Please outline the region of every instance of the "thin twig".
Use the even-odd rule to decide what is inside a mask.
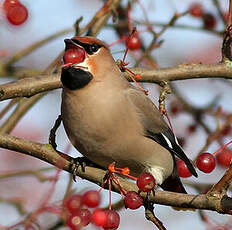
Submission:
[[[219,195],[220,193],[220,196],[224,196],[226,193],[226,192],[232,181],[232,167],[229,167],[229,168],[223,176],[218,182],[219,183],[216,183],[208,193],[209,194],[215,196],[215,194]]]
[[[223,35],[223,31],[218,31],[210,29],[206,29],[203,27],[199,27],[187,25],[177,24],[173,24],[175,25],[170,25],[170,28],[177,29],[181,29],[195,31],[199,31],[213,34],[221,37]],[[116,27],[121,28],[119,27],[124,27],[126,23],[123,21],[119,21],[117,25],[109,24],[106,25],[106,27]],[[154,26],[164,27],[167,23],[157,22],[152,22],[151,25]],[[137,25],[147,25],[147,23],[143,21],[141,21],[133,20],[135,21]]]
[[[49,143],[54,149],[55,151],[57,147],[56,141],[55,138],[56,140],[56,132],[60,125],[62,120],[62,119],[60,114],[56,120],[54,125],[50,131],[49,138]]]
[[[17,123],[22,117],[31,107],[33,105],[45,94],[43,93],[35,95],[31,98],[27,99],[28,98],[24,98],[20,100],[17,106],[13,112],[9,117],[3,124],[0,128],[0,132],[5,133],[10,133]]]
[[[4,117],[7,112],[19,101],[19,98],[13,98],[15,99],[11,100],[10,101],[6,106],[6,107],[1,110],[0,115],[0,120]]]
[[[43,182],[51,179],[51,177],[48,177],[41,174],[41,172],[45,172],[48,171],[53,170],[56,168],[54,167],[46,167],[48,168],[44,168],[33,170],[22,170],[12,171],[4,173],[1,173],[0,171],[0,179],[4,179],[12,177],[27,176],[33,176],[39,180],[41,182]]]
[[[229,7],[229,14],[227,22],[227,29],[231,24],[232,26],[232,0],[230,0]]]
[[[14,206],[18,212],[19,214],[24,215],[28,214],[28,211],[27,213],[25,206],[24,208],[25,203],[24,201],[19,199],[20,198],[1,198],[0,196],[0,203],[6,203]]]
[[[26,56],[38,48],[39,48],[50,41],[57,38],[57,37],[61,36],[65,34],[67,34],[74,31],[74,29],[67,29],[60,31],[55,33],[55,34],[49,36],[44,39],[40,40],[41,41],[36,42],[28,47],[22,50],[21,50],[12,57],[6,64],[7,67],[11,67],[14,63],[21,59],[21,58]]]
[[[226,24],[226,19],[224,15],[223,16],[223,12],[220,6],[220,4],[218,0],[213,0],[213,2],[216,7],[218,14],[222,20],[224,24],[225,26]]]
[[[163,224],[154,214],[155,213],[148,209],[145,209],[145,213],[146,219],[151,221],[152,222],[156,225],[158,229],[162,230],[166,230],[166,229]]]
[[[212,107],[213,106],[212,103],[211,103],[204,108],[199,108],[191,104],[184,98],[173,84],[171,84],[171,88],[172,92],[176,97],[182,105],[184,111],[190,113],[196,121],[197,123],[201,125],[207,134],[211,133],[211,131],[207,124],[203,121],[202,116],[206,110]],[[215,100],[212,101],[215,103]]]

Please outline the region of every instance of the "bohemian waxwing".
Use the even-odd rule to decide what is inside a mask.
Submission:
[[[107,169],[109,164],[115,162],[117,168],[129,167],[131,175],[136,176],[146,171],[153,175],[157,184],[161,186],[164,190],[186,193],[178,175],[175,155],[183,160],[192,174],[197,177],[197,174],[193,166],[179,145],[175,136],[160,114],[159,110],[155,106],[150,99],[126,80],[113,58],[107,45],[101,41],[93,37],[74,37],[71,39],[65,39],[66,51],[70,49],[79,49],[83,55],[81,62],[67,66],[62,69],[61,79],[63,86],[61,112],[62,119],[65,130],[73,146],[89,160],[102,167]]]

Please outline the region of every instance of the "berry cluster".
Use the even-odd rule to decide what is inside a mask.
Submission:
[[[109,209],[103,209],[99,208],[100,200],[100,192],[102,188],[98,191],[90,190],[81,195],[76,194],[71,196],[64,201],[64,206],[68,213],[67,221],[66,222],[70,229],[74,230],[78,230],[87,225],[91,222],[96,226],[101,227],[105,230],[113,229],[116,230],[118,227],[120,222],[120,218],[119,214],[115,211],[111,209],[111,202],[109,205]],[[139,193],[132,191],[126,192],[120,185],[115,175],[111,172],[107,180],[105,180],[109,182],[109,191],[111,197],[111,180],[116,182],[119,186],[121,190],[121,193],[124,199],[125,207],[132,209],[137,209],[143,205],[143,198],[139,195],[140,191],[145,192],[151,192],[154,188],[156,184],[154,177],[150,174],[145,172],[141,174],[137,179],[129,175],[129,169],[127,168],[123,169],[119,171],[119,168],[115,168],[113,163],[109,167],[113,172],[119,173],[127,176],[132,179],[136,179],[137,185],[139,189]],[[94,208],[93,212],[90,211],[89,208]]]
[[[228,168],[232,162],[232,151],[226,148],[232,142],[229,142],[213,154],[205,152],[200,154],[197,158],[196,161],[196,165],[199,170],[205,173],[210,173],[215,169],[216,165],[217,164],[223,167]],[[192,176],[191,172],[189,170],[184,161],[178,159],[177,161],[177,165],[180,178],[181,177],[186,178]],[[170,104],[170,113],[174,116],[176,116],[182,112],[182,108],[180,104],[175,101]],[[227,136],[231,134],[231,127],[232,126],[228,125],[221,130],[219,138],[222,138]],[[195,133],[197,129],[198,125],[197,123],[192,123],[194,124],[191,124],[187,127],[187,131],[188,135]],[[196,5],[195,8],[193,6],[193,14],[196,15],[200,15],[201,9],[200,11],[199,5]],[[182,138],[178,138],[178,142],[182,147],[186,139]]]
[[[223,148],[223,149],[212,154],[207,152],[206,152],[199,154],[196,160],[196,165],[199,170],[205,173],[211,173],[215,168],[217,163],[221,166],[227,168],[229,167],[232,162],[232,151],[226,148]],[[186,165],[184,161],[180,160],[177,161],[178,172],[180,177],[186,178],[192,176],[191,172],[189,170]],[[216,159],[215,157],[216,154]]]
[[[107,210],[99,209],[98,207],[100,203],[100,195],[98,191],[90,190],[86,192],[82,195],[83,196],[76,194],[71,196],[64,202],[64,206],[68,212],[69,214],[66,222],[70,229],[74,230],[78,230],[92,222],[94,225],[103,227],[105,229],[117,229],[119,225],[120,219],[119,214],[113,210]],[[89,209],[90,208],[95,208],[92,213]],[[82,206],[86,206],[88,208],[86,208]]]
[[[12,25],[16,25],[17,26],[22,24],[27,20],[28,16],[28,11],[26,7],[18,0],[5,0],[3,4],[3,9],[5,13],[7,19]]]
[[[189,10],[190,14],[194,17],[201,18],[203,23],[204,28],[207,29],[214,29],[216,25],[217,22],[215,16],[212,14],[208,12],[205,12],[201,4],[199,3],[194,3],[190,6]]]
[[[91,212],[88,208],[90,208],[92,208],[97,207],[100,203],[100,196],[98,192],[96,191],[90,190],[83,194],[82,196],[77,194],[71,196],[64,202],[64,206],[68,212],[69,214],[67,220],[67,225],[73,230],[77,230],[83,227],[84,226],[86,226],[91,222],[92,216]],[[87,208],[83,208],[84,205],[88,207]]]
[[[206,152],[199,154],[196,161],[196,165],[199,170],[205,173],[209,173],[213,171],[215,169],[216,165],[216,160],[213,154]],[[192,175],[187,166],[183,160],[178,160],[177,163],[178,172],[180,177],[186,178],[192,176]]]
[[[146,172],[140,174],[136,181],[138,187],[140,191],[145,192],[151,192],[155,187],[156,183],[154,177],[150,174]],[[134,191],[131,191],[127,192],[124,199],[125,207],[133,210],[136,209],[137,209],[143,205],[143,199],[140,195],[140,194]]]

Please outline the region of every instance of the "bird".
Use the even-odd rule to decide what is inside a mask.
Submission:
[[[119,167],[129,167],[131,175],[138,176],[143,172],[147,172],[153,175],[158,186],[167,191],[187,193],[179,177],[177,168],[176,157],[184,161],[192,174],[197,178],[197,174],[193,165],[180,146],[176,137],[153,102],[143,92],[127,81],[119,67],[116,63],[112,56],[108,45],[95,37],[87,36],[80,37],[76,36],[70,39],[65,39],[65,52],[73,50],[82,55],[79,62],[66,65],[62,68],[61,76],[62,88],[61,115],[62,120],[65,131],[72,145],[87,159],[103,168],[107,169],[110,164],[114,162]]]

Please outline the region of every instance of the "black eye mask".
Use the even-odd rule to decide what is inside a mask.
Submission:
[[[71,39],[72,41],[78,45],[79,45],[84,48],[86,52],[90,55],[91,55],[97,52],[99,49],[99,48],[103,47],[100,45],[95,43],[91,44],[83,43],[78,40],[74,39]]]

